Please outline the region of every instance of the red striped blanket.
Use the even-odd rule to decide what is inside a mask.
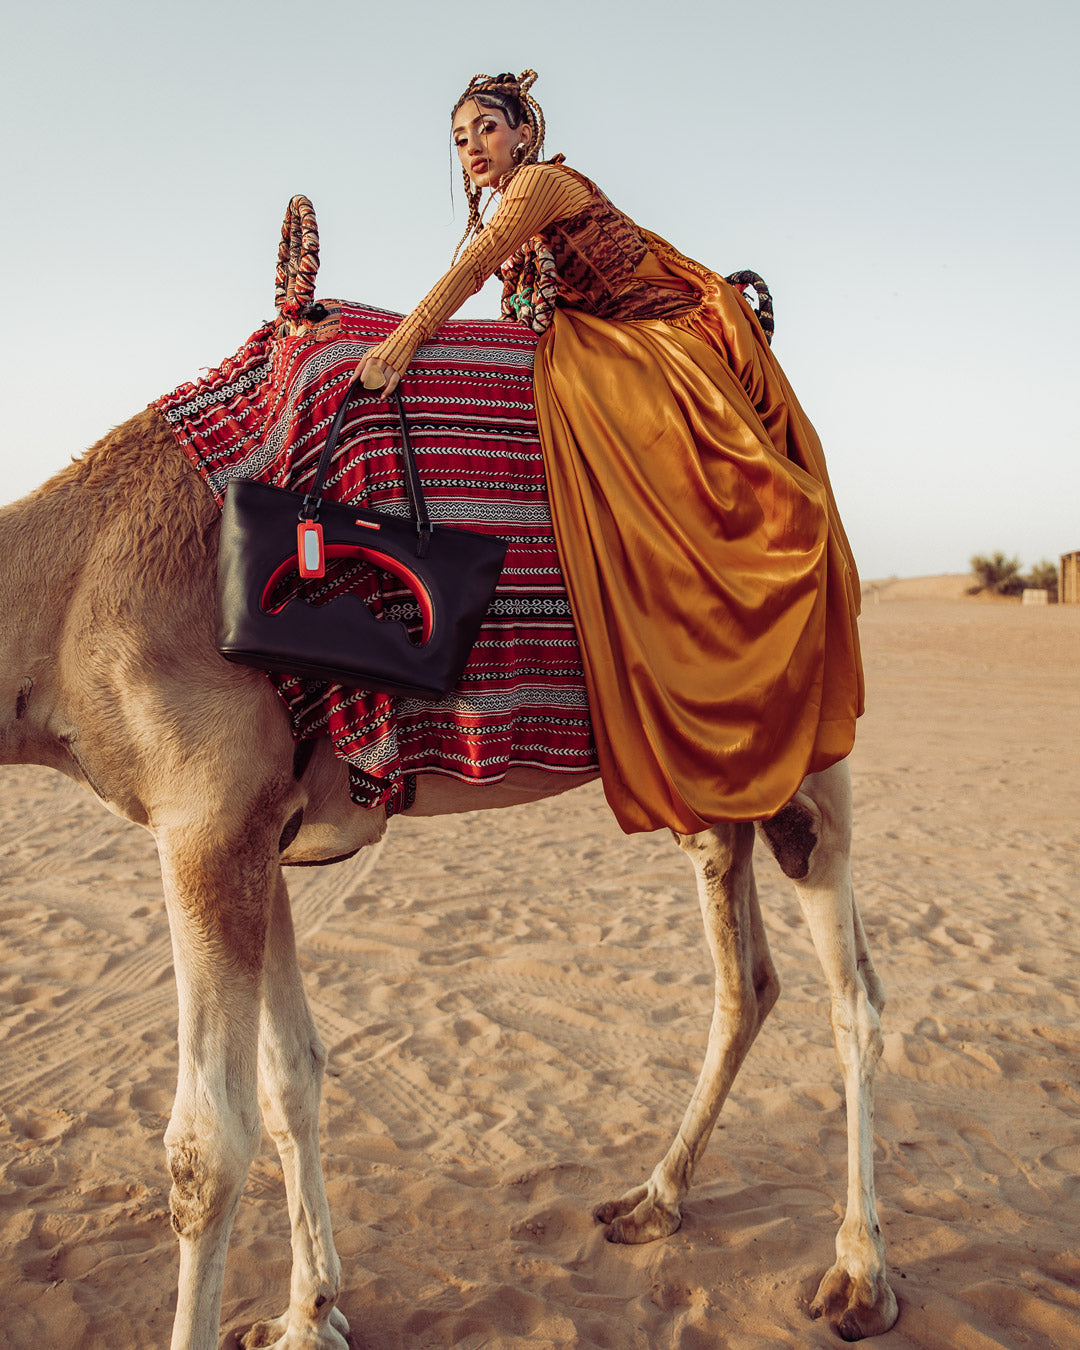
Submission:
[[[401,388],[430,514],[435,521],[500,535],[509,546],[500,583],[461,682],[448,696],[432,704],[281,675],[269,676],[286,704],[298,740],[330,735],[336,753],[348,762],[352,797],[362,806],[401,810],[410,801],[413,774],[432,771],[476,783],[496,782],[514,765],[578,774],[596,767],[579,652],[552,531],[532,397],[533,336],[525,327],[499,322],[452,322],[421,347]],[[328,319],[300,337],[277,336],[272,322],[261,327],[236,354],[203,379],[184,385],[153,403],[220,504],[229,479],[248,478],[301,491],[311,483],[329,426],[362,353],[393,330],[400,315],[359,305],[326,301]],[[393,412],[382,400],[356,399],[327,481],[327,494],[338,500],[408,514]],[[412,619],[414,606],[409,592],[383,589],[380,600],[389,618]],[[373,583],[368,568],[358,590]]]

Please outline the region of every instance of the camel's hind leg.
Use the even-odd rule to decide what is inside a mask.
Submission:
[[[256,1324],[240,1341],[245,1350],[271,1346],[276,1350],[298,1350],[303,1347],[345,1350],[348,1323],[336,1306],[340,1285],[340,1264],[335,1250],[321,1165],[318,1131],[322,1081],[326,1055],[316,1030],[302,985],[287,892],[280,875],[271,900],[270,924],[266,947],[259,1035],[259,1096],[264,1122],[278,1149],[284,1174],[292,1234],[292,1271],[289,1308],[281,1318]]]
[[[775,850],[785,871],[793,877],[831,993],[831,1020],[846,1093],[848,1144],[848,1188],[846,1214],[836,1241],[837,1260],[821,1283],[810,1310],[815,1318],[826,1314],[844,1340],[855,1340],[887,1331],[897,1319],[897,1303],[888,1283],[884,1242],[877,1216],[873,1168],[873,1077],[882,1049],[880,1014],[885,1002],[884,990],[871,961],[850,878],[851,797],[847,765],[843,762],[806,780],[787,812],[797,834],[804,829],[808,845],[800,866],[795,852]],[[768,824],[763,831],[773,841]]]
[[[609,1225],[606,1236],[614,1242],[640,1243],[668,1235],[680,1227],[680,1202],[689,1188],[694,1167],[704,1151],[722,1105],[741,1064],[777,996],[779,987],[763,926],[752,869],[753,829],[752,825],[721,825],[696,835],[678,837],[695,868],[707,941],[715,964],[714,1009],[705,1059],[691,1100],[672,1146],[645,1184],[594,1210],[595,1218]]]

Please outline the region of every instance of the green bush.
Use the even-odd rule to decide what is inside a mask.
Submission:
[[[1030,571],[1023,579],[1025,586],[1049,591],[1051,600],[1056,600],[1058,589],[1058,568],[1056,564],[1044,559],[1032,567]]]
[[[970,563],[973,575],[977,584],[972,588],[972,592],[987,591],[993,594],[1006,595],[1015,595],[1021,592],[1027,584],[1021,575],[1021,565],[1018,558],[1008,559],[1000,551],[989,557],[978,555],[971,558]]]

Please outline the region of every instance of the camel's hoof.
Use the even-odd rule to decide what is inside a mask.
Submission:
[[[349,1332],[349,1323],[336,1306],[331,1309],[326,1321],[314,1325],[310,1323],[301,1328],[289,1327],[287,1314],[275,1319],[255,1324],[239,1341],[242,1350],[349,1350],[349,1342],[345,1339]]]
[[[825,1276],[809,1309],[812,1318],[825,1316],[841,1340],[850,1342],[886,1333],[898,1319],[898,1308],[895,1297],[884,1276],[851,1278],[840,1266],[834,1266]]]
[[[681,1214],[677,1205],[673,1208],[662,1204],[651,1192],[648,1184],[634,1188],[618,1199],[596,1207],[593,1212],[594,1219],[606,1225],[605,1239],[613,1243],[640,1244],[663,1238],[677,1231],[681,1223]]]
[[[595,1221],[606,1225],[611,1223],[617,1218],[630,1213],[640,1203],[648,1196],[648,1186],[640,1185],[627,1192],[621,1197],[615,1200],[606,1202],[595,1207],[592,1213]]]

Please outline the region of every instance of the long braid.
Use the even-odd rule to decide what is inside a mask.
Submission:
[[[541,107],[529,92],[537,77],[535,70],[527,69],[517,76],[507,72],[494,77],[484,74],[475,74],[452,110],[451,118],[465,102],[472,98],[481,106],[496,107],[504,113],[510,126],[515,127],[525,120],[533,131],[533,136],[519,162],[501,180],[499,189],[503,190],[522,167],[539,162],[546,128],[546,121]],[[462,170],[469,213],[465,231],[454,252],[454,262],[467,240],[484,229],[480,207],[481,189],[473,186],[467,170]]]
[[[463,168],[462,172],[463,176],[465,193],[469,206],[469,213],[466,228],[454,251],[451,266],[455,263],[462,248],[472,235],[479,232],[483,227],[480,208],[481,189],[478,185],[474,187],[467,170]]]

